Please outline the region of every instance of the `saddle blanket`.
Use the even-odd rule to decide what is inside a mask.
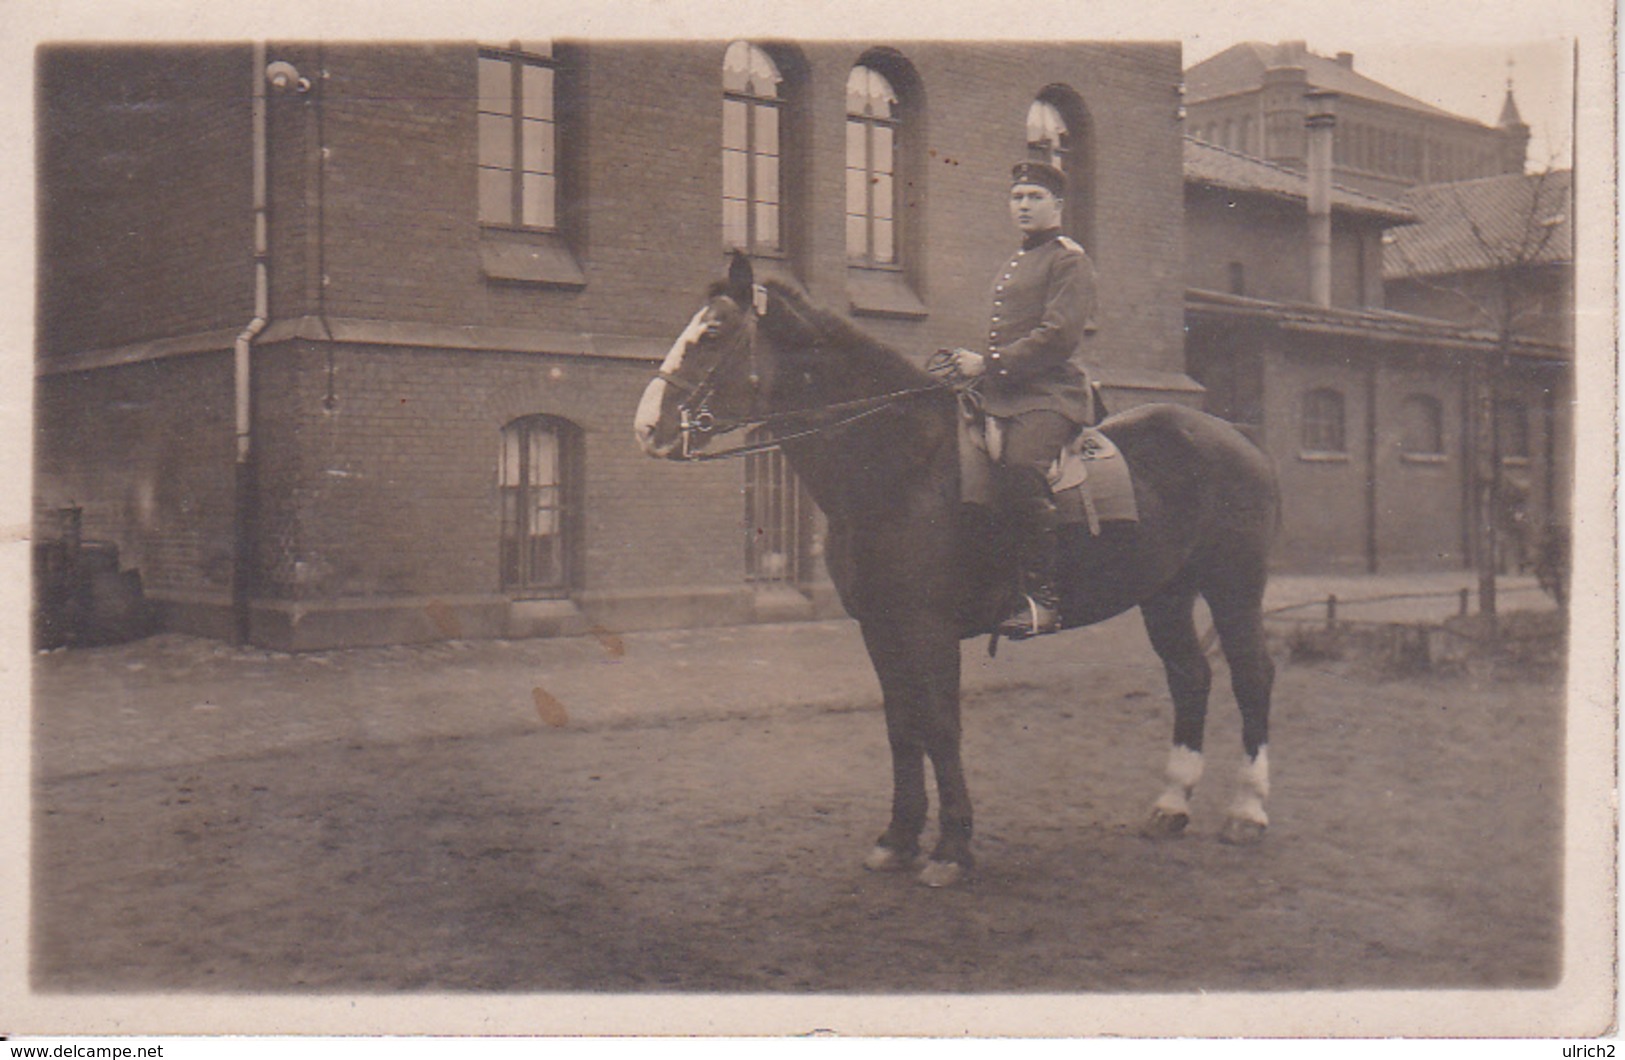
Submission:
[[[1099,534],[1101,523],[1113,521],[1138,522],[1138,512],[1128,465],[1116,445],[1096,428],[1083,428],[1062,452],[1049,471],[1049,482],[1064,524],[1087,524],[1092,534]],[[960,416],[961,498],[964,503],[994,505],[994,466],[1002,446],[1002,431],[997,418]]]

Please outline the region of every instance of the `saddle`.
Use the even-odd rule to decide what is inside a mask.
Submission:
[[[1138,514],[1129,469],[1116,444],[1094,427],[1084,427],[1068,442],[1048,471],[1049,484],[1063,525],[1087,524],[1091,535],[1099,536],[1103,522],[1138,522]],[[959,438],[962,502],[994,507],[996,495],[994,485],[995,466],[1002,455],[1003,427],[1001,419],[986,415],[977,402],[962,393]]]

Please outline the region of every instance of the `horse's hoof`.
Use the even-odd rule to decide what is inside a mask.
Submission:
[[[918,880],[926,886],[933,888],[943,888],[953,885],[963,877],[964,869],[959,863],[930,860],[919,874]]]
[[[865,869],[876,872],[898,872],[910,870],[917,861],[917,854],[905,854],[883,845],[876,845],[867,856],[863,863]]]
[[[1234,817],[1228,818],[1219,835],[1219,839],[1222,843],[1242,846],[1261,844],[1266,831],[1266,825],[1249,819]]]
[[[1155,807],[1151,814],[1142,825],[1139,832],[1141,837],[1154,840],[1171,839],[1181,837],[1189,823],[1189,815],[1182,812],[1170,812]]]

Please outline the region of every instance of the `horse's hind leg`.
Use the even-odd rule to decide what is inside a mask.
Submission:
[[[1169,838],[1181,834],[1189,822],[1190,797],[1202,773],[1203,735],[1212,674],[1198,637],[1193,614],[1195,591],[1181,585],[1163,590],[1141,604],[1142,616],[1153,647],[1163,662],[1174,707],[1173,741],[1165,773],[1166,787],[1153,806],[1151,813],[1140,833],[1149,838]]]
[[[1232,686],[1242,718],[1242,736],[1245,758],[1239,777],[1240,785],[1220,838],[1231,843],[1252,843],[1261,839],[1270,821],[1264,806],[1269,794],[1268,739],[1274,666],[1269,654],[1262,619],[1262,577],[1256,586],[1243,591],[1205,593],[1231,674]]]

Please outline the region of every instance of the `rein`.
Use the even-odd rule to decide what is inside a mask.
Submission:
[[[938,381],[927,385],[895,391],[881,395],[807,409],[790,411],[720,426],[703,409],[691,424],[687,409],[681,427],[683,439],[682,461],[703,462],[749,455],[778,449],[785,443],[832,432],[876,415],[913,397],[952,388],[952,382]],[[814,416],[843,412],[850,409],[860,410],[835,422],[813,426],[762,442],[747,444],[724,450],[689,452],[689,440],[692,434],[723,434],[749,428],[772,428],[779,423]]]
[[[932,383],[869,397],[720,424],[706,406],[716,387],[715,378],[732,357],[724,356],[708,370],[699,383],[691,383],[662,370],[658,376],[683,390],[686,395],[679,407],[682,448],[680,459],[689,462],[705,462],[751,455],[778,449],[785,443],[833,432],[883,412],[913,397],[954,388],[961,382],[946,372],[940,361],[928,366],[928,370],[945,376]],[[853,413],[831,423],[815,425],[764,441],[713,451],[691,451],[691,440],[696,435],[719,435],[750,428],[772,429],[778,425],[817,416],[849,412]],[[759,286],[754,289],[748,348],[753,388],[759,386],[758,320],[766,314],[766,290]]]

